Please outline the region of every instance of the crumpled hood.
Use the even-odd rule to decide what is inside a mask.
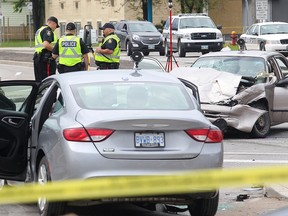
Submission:
[[[201,103],[214,103],[228,99],[236,95],[237,89],[239,85],[242,75],[233,74],[228,72],[221,72],[214,69],[208,68],[201,68],[183,67],[174,68],[170,73],[178,78],[182,78],[191,82],[197,85],[199,91],[200,99]]]

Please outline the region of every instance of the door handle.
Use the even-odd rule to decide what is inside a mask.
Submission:
[[[18,117],[10,116],[6,116],[8,117],[4,117],[0,120],[6,124],[8,124],[10,126],[16,127],[20,127],[24,121],[26,119],[23,117]]]

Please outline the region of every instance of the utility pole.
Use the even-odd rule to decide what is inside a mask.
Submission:
[[[2,45],[2,22],[3,18],[2,9],[2,0],[0,0],[0,45]]]

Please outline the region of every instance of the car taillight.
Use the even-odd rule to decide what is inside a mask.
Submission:
[[[109,129],[86,129],[86,130],[83,128],[71,128],[69,129],[65,129],[63,132],[64,138],[69,141],[89,142],[91,141],[98,142],[102,141],[108,138],[114,131]]]
[[[206,128],[208,129],[194,129],[186,130],[185,132],[189,135],[194,139],[198,141],[209,143],[215,143],[222,142],[223,138],[222,130],[212,129]]]

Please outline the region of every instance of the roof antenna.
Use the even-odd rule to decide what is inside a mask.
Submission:
[[[130,75],[138,77],[141,76],[143,76],[138,72],[139,68],[138,70],[139,63],[143,60],[144,56],[142,52],[138,51],[134,51],[131,55],[130,57],[131,59],[134,63],[134,68],[132,69],[136,69],[134,70],[136,71],[131,74]]]

